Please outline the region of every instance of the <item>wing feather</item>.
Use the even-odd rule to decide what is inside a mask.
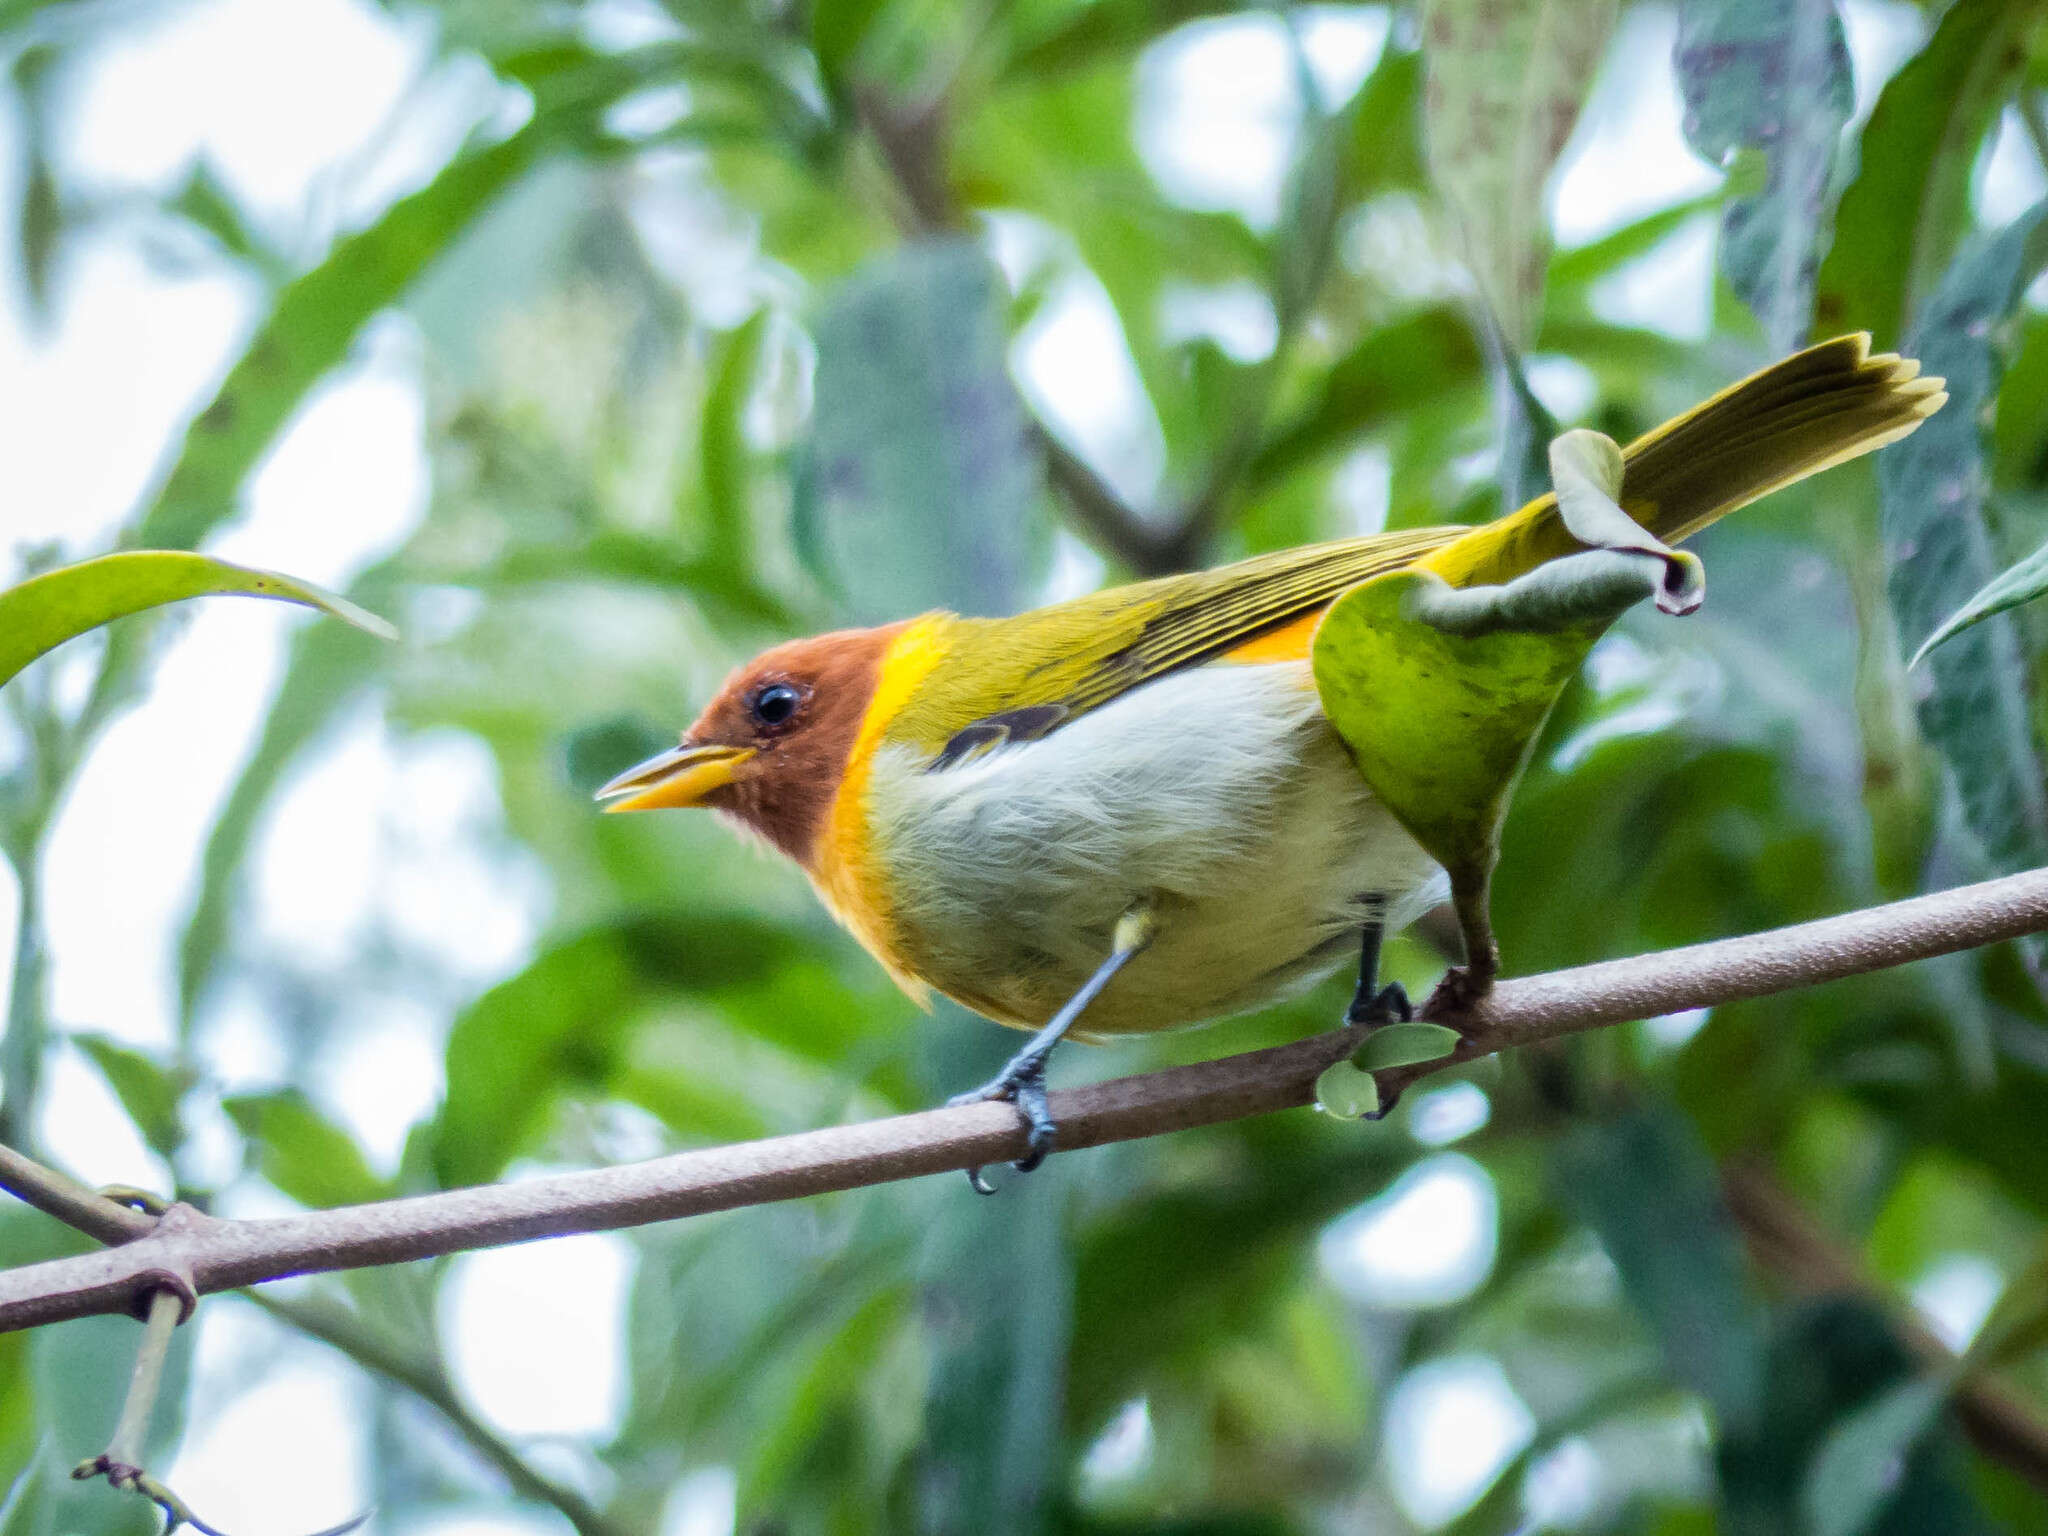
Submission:
[[[1386,533],[1260,555],[1222,568],[1109,589],[1009,619],[953,621],[966,629],[981,630],[973,652],[982,659],[971,677],[954,668],[940,669],[900,720],[905,736],[925,742],[941,761],[954,761],[945,751],[955,737],[1020,710],[1055,711],[1056,728],[1159,676],[1210,660],[1318,611],[1367,576],[1404,565],[1470,531],[1460,526]]]

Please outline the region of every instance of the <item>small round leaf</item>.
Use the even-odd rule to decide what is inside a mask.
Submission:
[[[1379,1096],[1376,1083],[1371,1073],[1360,1069],[1352,1060],[1344,1059],[1332,1064],[1319,1075],[1315,1087],[1317,1108],[1340,1119],[1358,1119],[1379,1109]]]

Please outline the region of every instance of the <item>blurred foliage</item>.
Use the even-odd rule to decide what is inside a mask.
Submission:
[[[391,13],[434,38],[428,78],[489,76],[489,100],[444,165],[352,230],[270,229],[202,162],[141,217],[192,238],[264,295],[260,320],[120,540],[190,549],[233,523],[248,474],[378,315],[396,311],[419,344],[433,494],[423,518],[348,594],[404,631],[392,648],[324,621],[298,630],[278,695],[212,828],[178,952],[177,1038],[155,1052],[47,1016],[38,866],[58,807],[104,724],[144,687],[165,626],[125,618],[59,682],[54,656],[7,687],[0,838],[21,892],[0,1124],[25,1139],[50,1052],[77,1047],[185,1198],[335,1204],[910,1110],[980,1078],[1007,1042],[959,1013],[925,1021],[823,916],[799,882],[701,818],[599,818],[587,791],[686,722],[729,665],[776,637],[930,605],[1014,609],[1098,560],[1109,580],[1353,531],[1489,515],[1539,461],[1560,368],[1592,385],[1582,422],[1625,441],[1808,335],[1864,326],[1950,377],[1951,408],[1905,445],[1743,514],[1701,540],[1710,599],[1686,624],[1637,613],[1601,642],[1550,722],[1507,820],[1494,909],[1508,970],[1525,973],[1813,917],[2048,855],[2039,692],[2048,626],[2038,606],[1988,616],[1907,672],[1902,657],[2048,534],[2048,317],[2027,297],[2041,270],[2040,214],[1986,229],[1979,190],[1991,142],[2048,154],[2043,8],[2010,0],[1894,8],[1922,30],[1861,121],[1833,0],[1682,0],[1674,24],[1687,134],[1724,186],[1550,254],[1540,186],[1600,66],[1635,67],[1654,8],[1596,0],[1487,7],[1448,0],[1394,10],[1385,52],[1348,94],[1316,75],[1299,13],[1183,0],[1038,0],[981,8],[892,0],[668,0],[659,5],[391,0]],[[2042,1315],[2048,1020],[2035,956],[2005,950],[1587,1037],[1468,1074],[1483,1111],[1456,1130],[1493,1203],[1490,1263],[1465,1291],[1411,1304],[1340,1284],[1339,1236],[1438,1152],[1443,1094],[1417,1094],[1377,1128],[1302,1112],[1062,1157],[989,1203],[939,1179],[640,1230],[624,1329],[630,1378],[623,1418],[565,1483],[464,1410],[440,1360],[446,1263],[344,1277],[276,1314],[346,1352],[378,1382],[375,1489],[400,1521],[495,1497],[552,1506],[584,1536],[650,1532],[692,1468],[732,1469],[742,1532],[1400,1533],[1409,1373],[1489,1360],[1527,1412],[1527,1437],[1440,1528],[1460,1534],[2048,1531],[2044,1475],[1954,1406],[1985,1379],[2036,1429],[2048,1420]],[[342,964],[284,952],[260,925],[250,872],[281,797],[367,718],[404,747],[460,743],[489,757],[499,798],[467,836],[546,888],[546,930],[513,967],[479,978],[387,923]],[[1150,168],[1138,132],[1175,50],[1221,26],[1274,28],[1297,66],[1291,163],[1270,221],[1183,203]],[[0,1339],[0,1533],[97,1536],[147,1515],[60,1477],[105,1432],[133,1331],[106,1319]],[[63,169],[64,83],[149,5],[0,2],[0,44],[25,156],[13,226],[31,315],[85,244],[122,233]],[[1162,454],[1155,491],[1132,502],[1018,383],[1020,340],[1065,295],[1107,298]],[[444,1092],[385,1166],[322,1095],[322,1045],[396,995],[436,1034]],[[1720,231],[1710,327],[1698,337],[1620,319],[1615,294],[1710,220]],[[1994,1349],[1930,1351],[1907,1298],[1959,1254],[2008,1282]],[[1295,1007],[1067,1063],[1098,1075],[1221,1053],[1326,1027],[1345,1001],[1339,982]],[[280,1042],[277,1080],[224,1098],[208,1043],[255,1002]],[[0,1211],[0,1254],[22,1261],[77,1246],[38,1216]],[[477,1456],[459,1465],[404,1429],[408,1407],[441,1415]],[[1437,962],[1413,939],[1388,960],[1414,986]],[[1215,318],[1226,300],[1261,319],[1251,346]]]

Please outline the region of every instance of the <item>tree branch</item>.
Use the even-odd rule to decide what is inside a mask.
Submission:
[[[684,1153],[640,1163],[265,1220],[220,1220],[174,1205],[151,1235],[96,1254],[44,1262],[0,1273],[0,1331],[131,1309],[141,1292],[173,1275],[203,1295],[296,1274],[394,1263],[573,1232],[606,1230],[949,1171],[1021,1157],[1026,1149],[1022,1122],[1008,1103],[982,1103]],[[1451,1058],[1378,1073],[1383,1103],[1419,1077],[1498,1051],[1628,1020],[1788,990],[2048,929],[2048,869],[2035,871],[1767,933],[1501,983],[1459,1022],[1471,1036]],[[1364,1032],[1349,1027],[1283,1046],[1055,1093],[1051,1103],[1067,1151],[1308,1104],[1319,1072],[1358,1047]]]

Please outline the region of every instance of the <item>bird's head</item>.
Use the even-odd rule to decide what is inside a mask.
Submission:
[[[620,774],[596,793],[609,812],[702,806],[727,813],[805,867],[810,867],[892,640],[902,625],[843,631],[777,645],[736,670],[681,737],[679,745]]]

